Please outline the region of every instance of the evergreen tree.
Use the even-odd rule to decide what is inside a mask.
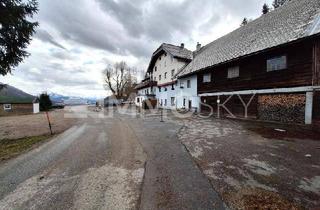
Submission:
[[[30,22],[30,18],[38,11],[38,4],[36,0],[1,0],[0,3],[0,75],[6,75],[7,73],[11,73],[14,67],[18,66],[21,61],[30,54],[26,50],[26,49],[31,40],[32,35],[33,35],[38,24],[37,22]]]
[[[275,9],[283,5],[284,4],[288,1],[291,1],[289,0],[274,0],[273,2],[273,6]]]
[[[52,102],[48,94],[46,93],[42,93],[40,96],[40,100],[39,98],[40,104],[40,110],[42,111],[46,111],[50,110],[52,106]]]
[[[267,14],[270,10],[270,6],[269,8],[268,4],[265,3],[263,6],[262,12],[263,14]]]
[[[244,18],[240,26],[244,26],[248,24],[248,19],[246,18]]]

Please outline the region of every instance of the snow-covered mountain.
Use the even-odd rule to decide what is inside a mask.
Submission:
[[[87,104],[87,103],[91,104],[95,104],[98,99],[94,98],[87,98],[71,96],[65,96],[60,94],[54,93],[49,93],[49,96],[52,102],[53,101],[55,103],[59,102],[60,103],[65,103],[67,105],[72,105]]]

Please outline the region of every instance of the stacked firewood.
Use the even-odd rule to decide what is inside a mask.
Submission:
[[[305,101],[306,99],[304,94],[270,94],[268,95],[260,95],[258,98],[258,118],[262,120],[273,121],[277,121],[287,123],[293,122],[296,123],[303,123],[304,121]]]

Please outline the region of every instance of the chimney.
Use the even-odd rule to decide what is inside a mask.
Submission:
[[[196,51],[199,51],[201,49],[201,45],[198,41],[196,47]]]
[[[198,52],[201,48],[201,44],[198,42],[197,41],[196,49],[193,53],[193,58],[195,58]]]
[[[183,44],[182,42],[180,47],[183,49],[184,47],[184,42]]]

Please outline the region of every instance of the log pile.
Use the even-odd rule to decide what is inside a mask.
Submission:
[[[305,103],[306,101],[305,94],[270,94],[268,95],[260,95],[258,98],[258,119],[269,121],[276,121],[286,123],[304,123]]]

